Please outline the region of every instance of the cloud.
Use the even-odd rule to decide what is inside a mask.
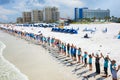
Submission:
[[[3,20],[8,20],[8,17],[4,15],[0,15],[0,18]]]
[[[0,0],[1,1],[3,1],[3,3],[0,2],[1,4],[5,3],[4,4],[4,6],[2,5],[3,6],[2,8],[1,6],[0,8],[1,12],[0,10],[0,15],[2,15],[2,19],[4,17],[5,19],[5,16],[8,17],[7,15],[11,15],[9,16],[12,17],[15,19],[17,17],[21,16],[23,11],[30,11],[34,9],[38,9],[43,10],[44,7],[55,6],[59,8],[60,13],[61,17],[68,17],[73,18],[74,16],[74,8],[77,7],[87,7],[93,9],[99,8],[104,9],[110,9],[111,11],[111,15],[118,16],[120,16],[119,13],[120,13],[119,9],[120,5],[119,6],[120,0],[115,0],[113,5],[113,0],[105,0],[107,1],[101,0]],[[6,7],[5,8],[3,8],[4,7]],[[6,8],[8,8],[6,9],[5,9]],[[16,15],[13,15],[14,14]]]
[[[0,18],[4,20],[8,20],[7,14],[8,15],[9,15],[17,13],[17,12],[12,10],[6,9],[1,6],[0,7]]]
[[[102,9],[110,9],[111,16],[114,16],[112,15],[119,17],[120,17],[119,13],[120,15],[120,9],[119,11],[120,3],[119,5],[120,1],[120,0],[113,0],[115,1],[111,0],[82,0],[83,4],[84,2],[86,6],[93,9],[101,8]]]
[[[0,14],[4,14],[7,15],[16,13],[16,11],[3,8],[4,7],[0,6]]]
[[[34,9],[43,9],[45,7],[51,6],[55,6],[59,8],[60,13],[62,17],[65,17],[70,16],[74,14],[74,8],[76,7],[80,7],[84,6],[84,3],[82,1],[78,0],[23,0],[16,3],[18,4],[13,7],[13,8],[20,12],[26,11],[30,11]]]

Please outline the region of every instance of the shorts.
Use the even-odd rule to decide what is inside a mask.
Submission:
[[[112,77],[115,79],[117,79],[117,71],[116,70],[112,70]]]
[[[92,65],[92,63],[89,63],[89,65]]]

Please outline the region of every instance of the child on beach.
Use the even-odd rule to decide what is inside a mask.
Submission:
[[[92,71],[92,56],[93,55],[89,54],[89,70]]]
[[[78,48],[78,63],[82,62],[81,61],[81,52],[82,54],[81,48]]]

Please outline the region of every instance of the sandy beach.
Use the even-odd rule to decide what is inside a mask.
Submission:
[[[29,78],[29,80],[76,80],[76,77],[73,75],[71,73],[69,69],[69,68],[64,67],[56,62],[49,54],[45,49],[40,46],[32,44],[30,44],[26,41],[22,39],[17,38],[1,31],[0,30],[0,35],[3,35],[0,38],[1,41],[7,46],[3,52],[3,55],[5,58],[6,59],[16,66],[17,68]]]
[[[0,31],[0,39],[6,46],[5,50],[3,51],[3,55],[5,58],[6,59],[16,66],[21,72],[27,76],[29,80],[84,80],[83,77],[87,75],[88,77],[88,75],[92,76],[88,79],[91,80],[110,80],[112,79],[111,76],[107,78],[103,78],[102,76],[104,72],[103,68],[103,64],[101,63],[101,74],[94,77],[95,67],[94,63],[93,64],[93,71],[89,71],[89,66],[85,67],[81,67],[84,66],[80,64],[76,64],[72,66],[66,66],[66,63],[64,66],[65,59],[62,63],[61,60],[63,59],[59,59],[59,60],[52,56],[57,55],[52,53],[54,53],[54,52],[50,51],[42,47],[42,45],[37,45],[28,41],[25,40],[9,34],[2,31]],[[63,41],[67,41],[71,39],[68,38],[74,37],[76,41],[71,40],[71,42],[73,42],[78,45],[79,45],[89,52],[90,53],[94,51],[99,49],[98,45],[102,44],[104,46],[101,50],[105,53],[108,52],[110,47],[113,47],[116,49],[112,49],[112,52],[117,51],[115,52],[119,52],[119,45],[118,45],[115,47],[114,46],[119,42],[117,39],[113,39],[110,35],[114,36],[117,29],[114,30],[112,34],[113,26],[105,36],[99,29],[98,32],[96,34],[92,34],[93,38],[89,39],[91,40],[83,39],[84,38],[79,39],[84,33],[85,32],[81,32],[77,35],[73,35],[67,34],[62,35],[61,33],[54,33],[47,29],[45,29],[41,28],[43,32],[43,34],[50,35],[61,38]],[[114,44],[106,44],[106,42],[110,42],[109,43],[114,40],[115,41]],[[115,55],[111,54],[113,59],[115,57],[119,54],[117,53],[113,54]],[[33,28],[33,32],[38,32],[39,29],[35,28]],[[115,24],[107,24],[106,26],[110,25],[111,26]],[[110,75],[111,75],[110,70],[108,70],[109,74]],[[101,39],[105,39],[102,41],[97,39]],[[116,58],[119,63],[119,58]],[[80,25],[83,26],[82,28],[87,25]],[[95,27],[92,25],[90,25],[90,27]],[[117,25],[116,28],[118,28],[118,24],[115,25]],[[92,45],[91,46],[87,46],[87,48],[86,45]],[[24,27],[26,28],[25,30],[29,29],[28,28]],[[103,62],[103,59],[100,61]],[[102,31],[102,27],[100,27],[101,29]],[[108,46],[110,45],[114,45],[112,46]],[[68,36],[65,38],[63,37]],[[98,27],[102,25],[97,26]],[[81,27],[80,30],[82,30]],[[104,35],[104,38],[102,36]],[[84,42],[87,41],[87,43]],[[79,42],[79,44],[76,43]],[[19,26],[18,29],[20,28]],[[27,30],[29,31],[31,30]],[[107,37],[108,35],[109,37]],[[109,38],[109,40],[107,39]],[[83,44],[87,44],[85,45]],[[90,47],[92,46],[92,48]],[[105,46],[105,50],[104,48]],[[34,31],[35,30],[37,31]],[[57,36],[58,35],[60,36]],[[93,61],[94,62],[94,59]]]

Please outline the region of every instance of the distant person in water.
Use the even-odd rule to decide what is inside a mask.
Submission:
[[[93,52],[92,56],[95,57],[95,63],[96,73],[99,74],[100,74],[100,62],[99,62],[101,58],[101,56],[100,58],[98,54],[96,54],[96,57]]]

